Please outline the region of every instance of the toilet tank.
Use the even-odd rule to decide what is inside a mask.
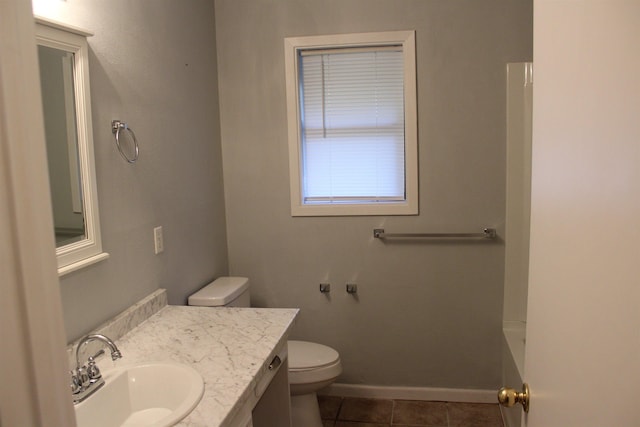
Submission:
[[[202,288],[188,298],[188,305],[193,306],[197,306],[218,307],[222,306],[231,307],[250,307],[250,295],[249,282],[248,278],[242,277],[220,277]]]

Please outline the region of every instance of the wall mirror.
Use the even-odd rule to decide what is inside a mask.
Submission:
[[[47,153],[59,276],[107,258],[108,254],[102,252],[97,194],[91,118],[87,37],[92,34],[84,30],[36,17],[36,30]]]

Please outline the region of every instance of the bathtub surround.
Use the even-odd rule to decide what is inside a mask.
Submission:
[[[373,228],[385,228],[389,233],[472,231],[495,225],[500,236],[505,216],[505,64],[532,59],[532,2],[526,1],[492,0],[488,1],[370,0],[263,0],[245,1],[223,0],[215,2],[221,129],[230,274],[251,278],[253,306],[302,308],[293,337],[326,344],[339,351],[345,368],[338,384],[494,390],[501,386],[501,363],[504,250],[501,240],[487,244],[464,242],[382,242],[372,237]],[[404,217],[324,217],[292,218],[290,212],[283,41],[286,37],[415,29],[418,85],[419,181],[420,215]],[[345,283],[358,283],[357,299],[344,291]],[[320,283],[333,284],[329,297],[317,291]]]

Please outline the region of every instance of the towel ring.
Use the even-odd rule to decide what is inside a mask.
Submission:
[[[112,132],[115,136],[115,139],[118,150],[124,159],[129,163],[134,163],[138,160],[139,152],[139,148],[137,140],[135,134],[131,128],[125,123],[119,120],[112,120]],[[123,129],[128,131],[133,138],[135,153],[133,158],[129,158],[122,150],[119,139],[120,139],[120,133]]]

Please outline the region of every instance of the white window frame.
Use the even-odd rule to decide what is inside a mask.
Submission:
[[[285,64],[290,178],[291,208],[291,216],[335,216],[378,215],[418,215],[418,164],[417,119],[416,69],[415,50],[415,31],[393,31],[385,32],[298,37],[285,38]],[[356,47],[384,46],[401,45],[404,59],[405,168],[405,200],[400,202],[337,204],[304,204],[302,191],[302,178],[301,135],[298,56],[300,51],[312,49],[326,49]]]

